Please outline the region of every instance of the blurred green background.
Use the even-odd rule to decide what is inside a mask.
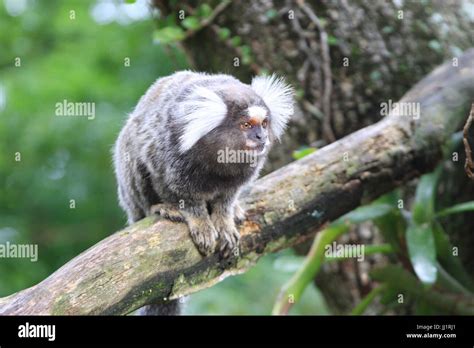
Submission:
[[[56,1],[0,0],[0,243],[32,243],[38,245],[39,257],[37,263],[26,259],[0,259],[0,296],[4,296],[36,284],[78,254],[125,225],[125,216],[117,205],[116,187],[111,160],[111,148],[127,115],[150,84],[159,77],[186,68],[186,59],[179,50],[154,44],[152,40],[154,25],[148,8],[143,0],[133,4],[104,1]],[[256,267],[244,275],[229,278],[212,288],[192,296],[186,308],[187,313],[200,314],[269,314],[279,288],[286,282],[301,263],[301,258],[293,255],[291,250],[262,259]],[[55,105],[65,100],[72,102],[95,102],[96,118],[55,116]],[[312,286],[306,290],[302,300],[292,309],[292,314],[323,314],[328,313],[316,288]],[[71,200],[75,201],[75,208],[71,208]],[[19,154],[22,160],[15,161]]]

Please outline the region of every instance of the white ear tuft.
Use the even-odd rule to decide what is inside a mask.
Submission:
[[[180,138],[180,151],[183,153],[190,149],[200,139],[219,125],[225,119],[227,112],[227,107],[223,100],[213,91],[202,86],[198,86],[193,91],[180,105],[180,109],[178,115],[181,121],[185,124],[183,133]]]
[[[273,132],[278,139],[280,138],[293,112],[293,90],[291,86],[287,85],[283,79],[274,74],[270,76],[259,76],[252,79],[251,87],[263,100],[271,112],[270,121],[271,127]]]

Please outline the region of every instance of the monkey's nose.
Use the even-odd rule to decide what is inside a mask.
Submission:
[[[266,140],[266,136],[265,136],[261,134],[255,134],[255,137],[254,138],[257,143],[261,146],[265,144]]]

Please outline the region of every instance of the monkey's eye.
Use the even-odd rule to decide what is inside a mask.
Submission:
[[[268,120],[266,119],[264,119],[262,123],[262,127],[265,128],[266,128],[268,124]]]
[[[244,129],[248,129],[252,128],[252,126],[249,122],[245,122],[241,124],[241,127]]]

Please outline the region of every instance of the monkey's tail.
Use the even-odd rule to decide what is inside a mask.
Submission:
[[[181,314],[182,306],[179,300],[171,300],[164,303],[153,303],[145,306],[141,308],[137,311],[137,315],[150,316],[164,316],[179,315]]]

